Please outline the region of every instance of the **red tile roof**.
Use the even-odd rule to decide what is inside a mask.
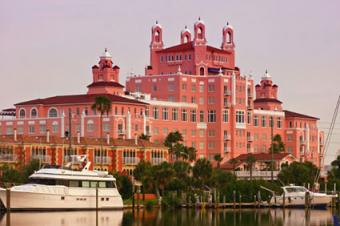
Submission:
[[[258,98],[254,100],[254,103],[258,103],[269,102],[280,103],[281,105],[282,102],[276,99],[272,98]]]
[[[73,136],[71,143],[75,146],[79,145],[82,146],[91,145],[96,146],[100,145],[114,147],[133,147],[156,148],[168,148],[161,144],[156,144],[146,140],[138,139],[136,145],[135,139],[114,139],[110,138],[110,143],[108,146],[106,138],[101,139],[97,138],[88,138],[80,137],[80,143],[77,142],[77,138]],[[14,143],[19,144],[32,144],[36,145],[40,144],[49,145],[62,145],[66,146],[69,145],[69,138],[63,138],[55,136],[50,136],[50,141],[48,144],[47,141],[46,136],[27,136],[17,135],[17,141],[14,141],[14,135],[4,135],[0,137],[0,142],[6,144],[10,144]]]
[[[235,164],[231,164],[230,161],[227,162],[221,165],[221,168],[224,169],[233,169],[234,165],[235,165],[235,168],[244,163],[246,163],[247,159],[249,156],[253,156],[256,160],[257,161],[271,161],[271,159],[272,157],[270,153],[249,153],[247,154],[242,154],[235,158],[235,160],[238,162]],[[288,156],[292,156],[293,157],[290,153],[274,153],[273,155],[273,159],[276,161],[282,160],[283,159]]]
[[[83,94],[81,95],[72,95],[58,96],[50,97],[42,99],[36,99],[15,104],[16,106],[19,105],[34,105],[38,104],[47,105],[71,104],[75,104],[94,103],[96,97],[99,96],[105,96],[109,98],[112,102],[113,103],[119,103],[136,104],[140,104],[145,105],[147,104],[140,101],[131,99],[130,99],[115,95],[103,94]]]
[[[88,88],[93,87],[99,87],[106,86],[119,87],[124,88],[124,86],[117,82],[111,81],[101,81],[97,82],[94,82],[87,86]]]
[[[286,110],[284,110],[285,114],[285,117],[288,118],[290,117],[303,118],[318,120],[319,120],[319,118],[311,116],[298,113]]]
[[[158,52],[163,53],[178,52],[192,50],[194,49],[193,41],[177,45],[167,48],[158,51]],[[222,53],[227,53],[227,51],[207,45],[206,47],[208,51]]]

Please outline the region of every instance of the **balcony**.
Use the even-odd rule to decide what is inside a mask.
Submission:
[[[226,134],[225,136],[224,134],[224,141],[230,141],[231,139],[231,135],[230,134]]]
[[[123,160],[123,164],[126,165],[137,165],[140,161],[140,159],[136,157],[124,157]]]
[[[231,150],[232,149],[228,146],[224,146],[224,153],[229,153]]]
[[[247,136],[247,141],[249,142],[253,142],[254,141],[254,137],[252,136]]]
[[[0,157],[0,162],[8,162],[6,163],[12,162],[16,162],[17,160],[17,155],[13,154],[1,154]]]
[[[300,145],[305,146],[306,145],[306,141],[304,140],[300,140]]]
[[[252,98],[253,97],[253,93],[248,91],[248,98]]]
[[[123,130],[118,130],[117,133],[119,135],[125,135],[125,131]]]
[[[255,169],[252,173],[252,175],[253,179],[257,179],[270,180],[271,178],[271,171],[255,171]],[[250,178],[250,171],[235,171],[235,172],[237,179],[246,179]],[[279,175],[279,171],[273,171],[273,176],[275,181],[277,178],[278,173]]]
[[[253,109],[253,105],[249,103],[248,102],[247,108],[248,110],[252,110]]]
[[[42,163],[46,163],[50,164],[51,162],[51,156],[45,155],[33,155],[31,156],[32,160],[37,160]]]
[[[224,90],[224,96],[231,96],[232,92],[229,90]]]
[[[224,108],[230,108],[231,107],[231,103],[227,102],[229,103],[225,103],[223,104]]]
[[[158,165],[165,161],[165,159],[163,158],[152,158],[151,160],[151,164],[154,165]]]
[[[94,164],[109,165],[112,163],[112,158],[107,156],[95,156],[94,159]]]

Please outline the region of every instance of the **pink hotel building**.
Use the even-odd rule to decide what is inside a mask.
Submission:
[[[6,109],[2,111],[2,120],[0,120],[0,140],[7,136],[19,135],[30,136],[53,136],[63,138],[70,129],[72,137],[85,138],[99,138],[99,113],[91,110],[91,106],[96,96],[106,94],[112,101],[112,112],[103,118],[103,129],[109,139],[132,139],[141,134],[150,135],[150,142],[160,145],[168,133],[177,130],[183,134],[185,145],[196,147],[198,156],[212,160],[216,154],[220,154],[225,161],[245,153],[260,153],[269,151],[272,135],[280,134],[285,144],[285,151],[292,154],[301,161],[310,161],[319,166],[322,161],[324,140],[323,133],[317,129],[317,118],[283,109],[282,103],[278,98],[278,88],[267,71],[256,86],[252,77],[241,74],[240,70],[235,64],[234,29],[228,24],[222,31],[222,41],[220,49],[207,44],[205,23],[199,19],[194,25],[194,34],[187,27],[180,33],[180,44],[165,48],[163,41],[163,31],[161,25],[157,23],[151,29],[150,65],[145,68],[145,76],[131,76],[127,78],[125,87],[119,83],[119,67],[113,65],[112,58],[107,49],[100,57],[99,65],[92,66],[93,83],[88,86],[88,94],[60,96],[32,100],[15,104],[15,109]]]

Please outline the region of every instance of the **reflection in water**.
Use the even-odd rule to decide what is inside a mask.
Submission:
[[[48,212],[38,213],[34,212],[14,213],[10,213],[10,221],[8,215],[0,216],[0,226],[36,226],[38,225],[45,226],[138,226],[150,225],[151,226],[163,226],[167,225],[174,226],[185,226],[189,225],[202,226],[222,226],[226,225],[235,226],[294,226],[325,226],[332,225],[332,211],[323,211],[313,210],[307,213],[305,210],[281,209],[263,209],[233,210],[229,209],[223,210],[197,210],[193,209],[165,210],[161,211],[155,209],[150,211],[103,211],[98,212],[98,218],[95,211],[69,212]]]

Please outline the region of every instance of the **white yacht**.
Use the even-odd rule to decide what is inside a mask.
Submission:
[[[89,161],[81,171],[77,171],[68,169],[48,168],[43,168],[37,171],[29,177],[30,182],[27,184],[16,186],[10,188],[10,205],[7,207],[7,193],[6,189],[0,188],[0,199],[3,205],[6,209],[10,208],[12,210],[74,210],[107,209],[123,209],[123,202],[116,186],[116,179],[111,175],[106,172],[92,171],[88,170],[91,163]]]
[[[270,204],[275,206],[282,207],[283,205],[283,199],[285,196],[285,206],[287,207],[291,207],[295,208],[304,207],[306,202],[305,203],[306,192],[309,192],[310,196],[310,206],[314,208],[319,208],[323,209],[327,208],[330,204],[332,200],[332,198],[336,197],[336,195],[329,195],[322,193],[313,192],[302,186],[288,185],[290,186],[286,186],[282,187],[283,192],[280,196],[274,195],[272,197],[270,201]]]

